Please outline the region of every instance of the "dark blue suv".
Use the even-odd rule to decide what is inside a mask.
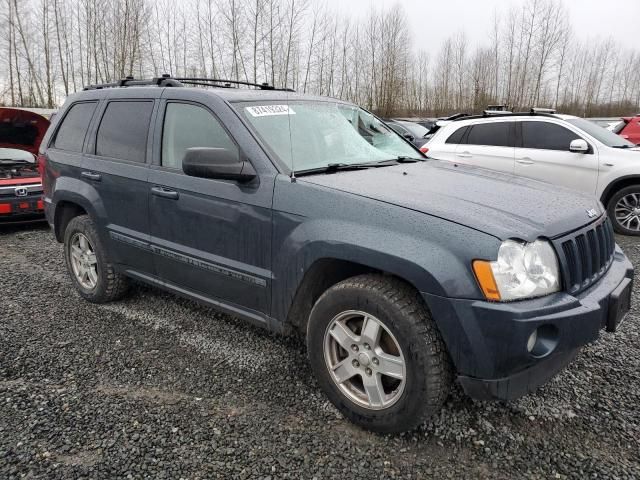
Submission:
[[[584,345],[597,339],[602,330],[614,331],[629,309],[633,271],[630,263],[616,244],[610,222],[597,199],[553,186],[490,171],[424,158],[413,146],[370,113],[343,101],[280,91],[263,84],[247,89],[207,79],[160,78],[148,81],[130,80],[90,87],[69,97],[42,144],[46,216],[63,248],[70,275],[81,297],[98,304],[123,296],[132,278],[218,308],[276,332],[298,332],[305,336],[311,365],[324,392],[349,420],[380,433],[411,429],[441,407],[455,379],[472,398],[512,400],[537,388],[567,364]]]

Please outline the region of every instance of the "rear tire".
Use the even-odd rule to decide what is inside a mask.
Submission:
[[[430,416],[439,411],[450,391],[452,380],[452,365],[439,332],[418,292],[400,279],[372,274],[354,277],[338,283],[323,294],[312,309],[307,330],[307,346],[312,368],[321,387],[334,405],[350,420],[363,428],[382,433],[397,433],[413,429]]]
[[[128,291],[128,279],[116,271],[111,263],[98,235],[94,224],[88,215],[82,215],[73,218],[69,223],[64,233],[64,252],[65,260],[69,274],[76,289],[83,298],[94,303],[104,303],[119,299]]]
[[[632,236],[640,236],[640,185],[633,185],[624,188],[616,192],[611,198],[608,203],[607,208],[608,215],[611,220],[614,230],[620,234]]]

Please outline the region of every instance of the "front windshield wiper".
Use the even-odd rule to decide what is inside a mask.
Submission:
[[[623,149],[634,148],[634,146],[630,145],[614,145],[610,147],[614,148]]]
[[[351,164],[345,163],[331,163],[324,167],[315,168],[297,171],[295,173],[297,176],[321,173],[334,173],[339,171],[358,170],[397,165],[403,163],[413,163],[423,161],[425,160],[403,156],[399,156],[392,159],[383,160],[375,162],[355,163]]]

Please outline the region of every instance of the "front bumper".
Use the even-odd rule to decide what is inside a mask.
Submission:
[[[613,263],[606,274],[593,286],[575,296],[562,292],[535,299],[506,303],[447,298],[422,293],[434,316],[457,371],[460,382],[468,395],[478,399],[491,399],[512,400],[534,391],[569,363],[581,347],[596,340],[603,328],[614,329],[611,311],[619,301],[618,296],[633,280],[633,267],[620,248],[616,247]],[[528,352],[527,341],[535,330],[542,333],[537,337],[543,342],[540,351]]]
[[[44,215],[44,208],[42,195],[30,195],[25,197],[4,197],[0,198],[0,223],[5,223],[24,222],[38,220],[42,220]]]

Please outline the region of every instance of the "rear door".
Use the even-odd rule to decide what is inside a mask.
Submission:
[[[502,119],[469,125],[460,144],[456,147],[455,162],[472,165],[508,173],[514,173],[514,141],[515,135],[514,122]]]
[[[153,263],[149,245],[148,178],[148,162],[151,157],[150,145],[151,141],[150,126],[156,108],[159,89],[120,89],[102,103],[95,129],[82,166],[81,178],[97,193],[101,226],[106,230],[109,249],[114,262],[120,264],[127,270],[140,272],[153,273]]]
[[[270,309],[271,257],[271,214],[275,169],[266,170],[245,147],[250,135],[229,106],[217,97],[204,95],[193,89],[167,89],[172,99],[164,100],[156,126],[157,155],[150,173],[149,196],[152,247],[158,276],[173,286],[195,292],[234,312],[234,305],[241,307],[244,314],[261,321]],[[259,175],[258,179],[245,185],[234,181],[192,177],[182,172],[182,159],[187,149],[194,147],[224,148],[242,152],[252,163]]]
[[[579,134],[562,125],[545,120],[528,120],[518,122],[519,138],[515,156],[515,174],[559,185],[592,194],[596,191],[598,172],[598,160],[597,151],[591,146],[589,153],[574,153],[569,150],[571,140],[582,139]]]

